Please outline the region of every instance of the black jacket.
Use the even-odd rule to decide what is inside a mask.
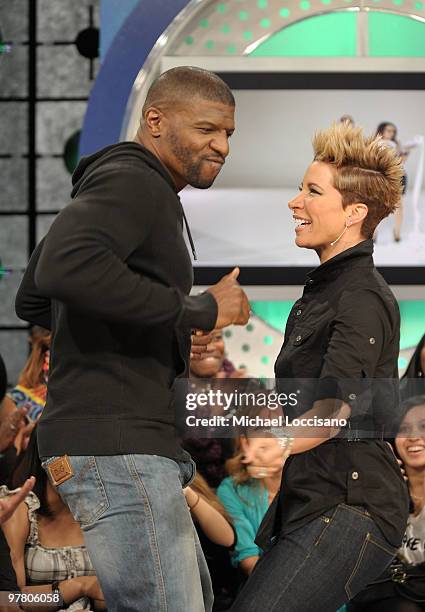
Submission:
[[[329,260],[308,275],[302,297],[295,303],[288,317],[284,343],[275,365],[278,391],[283,391],[298,378],[300,399],[293,414],[286,413],[291,420],[306,411],[316,399],[332,398],[341,399],[352,407],[348,429],[342,429],[339,436],[306,452],[291,455],[284,465],[277,525],[285,534],[293,531],[341,503],[364,506],[370,513],[388,541],[395,547],[400,546],[407,522],[409,503],[406,485],[392,450],[384,440],[400,422],[397,361],[399,352],[400,317],[398,305],[391,291],[374,266],[372,240],[366,240]],[[257,540],[262,546],[273,516],[273,509],[261,527],[261,535]]]
[[[157,454],[174,458],[182,456],[175,432],[172,387],[175,376],[187,374],[191,328],[213,329],[217,316],[217,304],[211,294],[189,297],[193,279],[193,270],[183,235],[183,211],[170,175],[157,158],[137,143],[128,142],[110,146],[81,161],[73,176],[72,202],[59,213],[47,235],[33,253],[17,295],[16,312],[20,318],[51,329],[53,333],[47,403],[38,428],[39,456],[63,455],[108,455],[132,453]]]

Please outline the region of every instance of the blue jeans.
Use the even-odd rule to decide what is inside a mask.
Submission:
[[[213,599],[210,577],[182,488],[190,483],[195,473],[195,466],[192,461],[179,463],[164,457],[152,455],[120,455],[116,456],[71,456],[70,461],[75,475],[55,488],[68,506],[83,530],[84,539],[105,597],[108,612],[211,612]],[[45,468],[54,457],[42,461]]]
[[[372,580],[380,575],[391,561],[397,551],[384,538],[370,515],[363,507],[341,504],[287,535],[282,535],[260,559],[232,608],[231,612],[257,612],[262,609],[271,612],[335,612],[352,598]]]

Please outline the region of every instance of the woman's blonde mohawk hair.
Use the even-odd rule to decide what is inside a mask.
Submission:
[[[401,159],[397,154],[395,150],[376,137],[364,135],[362,128],[350,126],[346,123],[339,123],[316,133],[313,139],[314,160],[331,164],[335,170],[334,186],[341,193],[344,207],[357,202],[362,202],[368,206],[369,211],[362,227],[362,232],[366,237],[371,238],[376,227],[380,221],[394,211],[399,204],[402,194],[402,179],[404,172]]]

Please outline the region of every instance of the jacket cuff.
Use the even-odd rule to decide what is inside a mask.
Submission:
[[[199,329],[205,331],[209,331],[213,330],[216,324],[218,313],[218,306],[216,301],[211,293],[207,292],[197,296],[184,296],[183,301],[183,309],[177,321],[177,326],[192,329]]]

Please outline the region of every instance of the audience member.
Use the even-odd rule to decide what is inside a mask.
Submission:
[[[37,477],[33,492],[29,493],[10,519],[2,526],[11,551],[12,560],[19,588],[26,593],[47,593],[58,592],[62,595],[65,609],[71,611],[92,609],[97,610],[105,609],[103,596],[84,543],[82,531],[70,512],[48,480],[38,455],[36,436],[36,430],[33,430],[27,450],[22,456],[13,476],[12,487],[24,481],[31,473]],[[3,486],[0,494],[6,498],[14,492]],[[41,612],[43,608],[38,604],[34,608]],[[32,610],[31,605],[26,605],[25,610]],[[51,606],[46,605],[45,610],[51,610]]]
[[[403,403],[404,416],[395,441],[396,452],[402,461],[408,480],[408,485],[411,501],[411,510],[404,538],[396,558],[383,575],[355,598],[348,606],[349,612],[420,612],[425,610],[425,395],[411,398]]]
[[[221,330],[215,330],[208,348],[208,352],[201,355],[191,354],[190,366],[191,390],[200,393],[216,386],[221,389],[223,379],[240,379],[244,379],[247,374],[245,368],[237,369],[234,365],[226,356],[224,338]],[[183,443],[184,448],[190,453],[196,464],[199,471],[206,480],[210,487],[216,488],[227,475],[225,467],[226,460],[232,456],[234,447],[232,439],[209,437],[211,438],[184,438]],[[197,339],[193,338],[194,345]]]
[[[184,491],[200,541],[208,567],[212,583],[214,595],[214,601],[213,612],[228,610],[237,593],[239,581],[238,573],[232,566],[230,560],[230,552],[234,547],[236,539],[236,534],[229,516],[218,498],[203,477],[198,472],[192,483]]]
[[[49,370],[50,349],[51,335],[49,331],[39,326],[33,326],[30,333],[31,352],[23,369],[19,376],[18,383],[8,394],[14,402],[18,408],[26,408],[27,412],[27,417],[32,421],[36,421],[40,416],[46,402],[48,374]]]
[[[230,476],[223,480],[217,490],[217,494],[226,510],[233,520],[237,535],[237,541],[234,549],[233,558],[234,566],[238,565],[247,574],[251,573],[261,554],[261,550],[255,543],[256,534],[267,510],[279,489],[284,461],[284,451],[277,456],[278,441],[275,437],[262,438],[253,436],[253,431],[248,437],[241,436],[237,444],[235,455],[232,459],[228,460],[226,465]]]

